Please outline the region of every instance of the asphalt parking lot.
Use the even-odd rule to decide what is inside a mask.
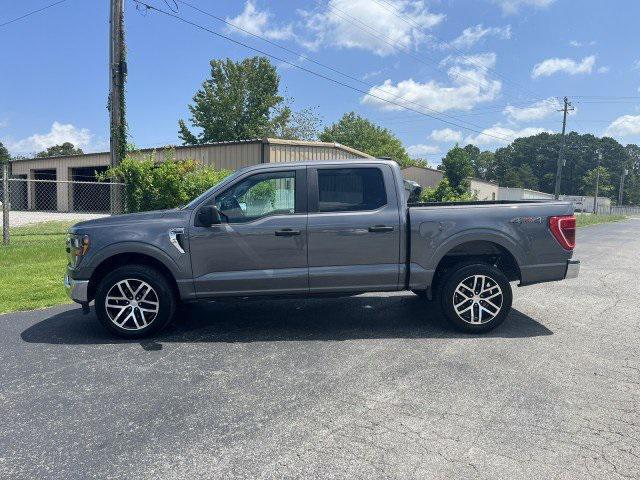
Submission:
[[[579,229],[576,257],[583,261],[579,279],[515,289],[514,310],[504,325],[488,335],[475,337],[453,332],[423,301],[411,294],[377,294],[344,299],[215,302],[182,309],[179,322],[154,341],[130,342],[111,339],[92,318],[69,306],[0,316],[0,478],[421,478],[640,478],[640,219],[623,222]]]

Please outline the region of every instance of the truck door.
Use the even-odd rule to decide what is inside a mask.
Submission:
[[[287,166],[286,168],[250,173],[239,178],[230,186],[202,205],[214,203],[223,214],[222,224],[205,227],[191,226],[189,236],[194,283],[197,295],[202,297],[213,296],[308,292],[307,234],[307,186],[305,166]]]
[[[388,290],[398,290],[400,265],[400,221],[398,201],[392,169],[387,165],[368,165],[356,166],[351,164],[346,168],[336,165],[308,167],[309,191],[308,239],[309,259],[309,284],[311,292],[326,292]]]

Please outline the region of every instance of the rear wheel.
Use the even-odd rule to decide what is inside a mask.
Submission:
[[[445,278],[439,293],[442,309],[449,322],[459,330],[472,333],[481,333],[489,331],[495,328],[503,322],[511,309],[512,299],[512,291],[508,279],[500,269],[488,264],[478,263],[476,264],[469,264],[453,271]]]
[[[172,318],[176,307],[176,299],[170,284],[163,274],[155,269],[142,265],[132,265],[117,268],[102,279],[97,288],[95,302],[95,308],[98,319],[110,332],[125,338],[142,338],[158,332],[168,324]]]

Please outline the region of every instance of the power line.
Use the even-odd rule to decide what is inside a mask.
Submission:
[[[624,99],[639,99],[640,101],[640,96],[618,96],[596,95],[587,96],[581,95],[572,95],[572,98],[576,98],[597,99],[619,99],[617,100]]]
[[[327,5],[336,15],[336,11],[339,18],[351,23],[351,26],[358,28],[366,34],[381,41],[404,54],[425,65],[432,68],[430,64],[422,59],[421,57],[414,54],[410,51],[401,46],[388,36],[381,34],[371,27],[355,17],[333,5]],[[466,79],[469,82],[476,85],[480,88],[487,88],[490,83],[488,80],[481,82],[472,77],[460,72],[447,72],[453,76]],[[441,62],[423,53],[422,55],[429,60],[433,64],[440,66]],[[361,26],[356,25],[352,22],[358,22]],[[507,97],[515,98],[508,94]]]
[[[488,73],[492,72],[496,75],[500,77],[505,81],[533,95],[532,99],[537,99],[539,95],[514,81],[511,80],[503,74],[492,68],[472,60],[474,59],[453,45],[447,43],[447,45],[458,53],[470,63],[484,70]],[[397,9],[398,8],[385,0],[372,0],[376,3],[382,6],[380,2],[382,2],[390,7],[387,11],[391,11],[400,19],[404,18],[405,23],[411,24],[417,28],[421,29],[423,27],[402,12]],[[429,34],[435,41],[440,39],[432,33]]]
[[[267,43],[310,62],[327,69],[344,77],[369,87],[397,99],[401,99],[405,102],[419,107],[431,112],[436,115],[456,120],[471,126],[482,129],[483,127],[460,118],[456,116],[441,112],[420,103],[406,99],[401,95],[396,95],[372,83],[343,72],[335,68],[320,62],[307,55],[270,40],[258,34],[251,32],[209,12],[203,10],[183,0],[175,0],[201,13],[217,20],[246,34],[259,39]]]
[[[268,57],[310,74],[326,80],[341,86],[409,111],[412,111],[421,115],[470,131],[483,135],[495,138],[499,140],[508,141],[508,138],[494,135],[458,124],[423,112],[379,96],[340,81],[321,73],[309,69],[277,56],[234,39],[172,13],[147,4],[140,0],[132,0],[136,3],[142,5],[148,9],[153,10],[219,37]]]
[[[34,10],[15,18],[0,24],[0,28],[18,21],[40,12],[55,6],[63,3],[68,0],[60,0],[58,1],[38,9]]]

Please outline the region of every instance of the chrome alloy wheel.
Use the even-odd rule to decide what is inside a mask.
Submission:
[[[139,330],[148,326],[157,316],[159,309],[159,299],[155,290],[147,283],[141,280],[135,279],[125,279],[118,282],[111,287],[107,294],[105,301],[105,308],[110,320],[118,327],[129,330]]]
[[[490,277],[485,275],[474,275],[468,277],[459,283],[454,292],[453,297],[453,304],[455,312],[460,319],[467,323],[476,325],[487,323],[494,319],[501,311],[503,300],[503,293],[498,283]]]

